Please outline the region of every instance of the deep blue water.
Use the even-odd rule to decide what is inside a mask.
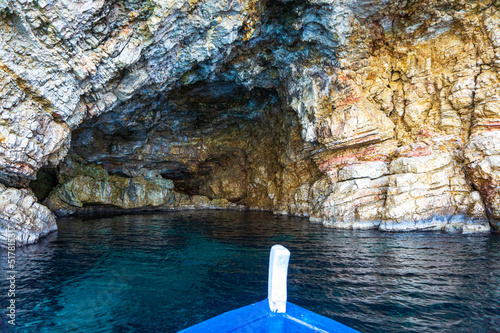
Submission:
[[[58,221],[59,231],[39,244],[17,249],[16,331],[6,323],[5,309],[8,304],[6,276],[6,251],[0,250],[1,279],[0,298],[2,313],[0,331],[52,333],[65,332],[174,332],[229,310],[262,300],[267,297],[267,271],[269,248],[278,242],[291,250],[288,291],[291,302],[365,332],[500,332],[500,239],[499,235],[467,236],[437,232],[391,233],[332,230],[310,223],[304,219],[276,216],[267,213],[251,212],[197,211],[95,218],[62,219]]]

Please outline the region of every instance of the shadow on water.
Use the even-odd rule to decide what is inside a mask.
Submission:
[[[372,231],[349,231],[328,229],[301,219],[256,212],[195,211],[109,217],[59,219],[59,233],[51,235],[38,244],[16,250],[17,287],[16,299],[17,311],[16,327],[18,332],[174,332],[219,314],[266,298],[269,248],[279,242],[289,248],[292,254],[289,272],[289,299],[294,303],[365,332],[500,332],[500,239],[499,235],[477,236],[454,235],[436,232],[395,234]],[[1,331],[15,331],[5,323],[8,285],[1,283],[0,298],[3,309]],[[5,282],[7,253],[0,250],[1,279]]]

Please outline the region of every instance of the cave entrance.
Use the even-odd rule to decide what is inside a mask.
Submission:
[[[173,181],[175,191],[192,196],[204,196],[210,199],[224,199],[230,202],[250,206],[256,205],[271,209],[273,204],[268,192],[271,182],[275,188],[283,168],[283,143],[288,140],[283,136],[295,135],[301,137],[295,114],[283,112],[277,92],[273,89],[256,88],[251,91],[233,83],[216,83],[191,85],[165,95],[159,94],[152,98],[137,96],[109,112],[84,122],[73,134],[70,152],[58,169],[62,180],[68,181],[88,172],[80,166],[98,166],[109,174],[125,178],[143,177],[147,179],[163,178]]]

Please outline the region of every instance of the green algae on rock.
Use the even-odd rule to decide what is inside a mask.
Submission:
[[[43,203],[58,216],[72,215],[80,211],[84,213],[99,212],[99,208],[107,208],[115,211],[162,210],[200,209],[204,208],[213,209],[235,209],[242,208],[223,199],[213,200],[203,196],[189,196],[174,191],[173,181],[165,179],[159,175],[152,172],[145,176],[126,177],[110,174],[100,166],[79,166],[77,173],[74,177],[56,187]]]

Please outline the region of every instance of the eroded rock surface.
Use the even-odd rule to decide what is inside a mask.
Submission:
[[[500,191],[499,187],[500,183],[500,131],[492,131],[478,134],[471,138],[465,150],[465,155],[466,167],[474,185],[480,193],[485,204],[493,225],[498,231],[500,228]]]
[[[56,220],[51,211],[46,207],[38,203],[36,198],[31,191],[24,189],[20,190],[12,188],[7,188],[0,184],[0,246],[6,247],[8,240],[8,235],[12,233],[15,235],[15,245],[20,246],[35,243],[39,238],[57,230]]]
[[[378,228],[382,230],[458,230],[466,233],[490,231],[490,225],[498,229],[500,217],[498,145],[500,133],[500,5],[495,0],[478,2],[455,0],[434,1],[320,0],[280,1],[249,0],[233,1],[184,1],[164,0],[107,2],[103,1],[27,1],[8,1],[0,4],[0,94],[1,98],[0,143],[0,181],[9,187],[26,187],[43,165],[58,165],[59,185],[47,200],[57,212],[73,213],[93,205],[112,205],[125,209],[171,205],[172,196],[222,201],[251,208],[305,216],[329,226],[341,228]],[[90,167],[100,171],[103,177],[93,178],[81,170]],[[144,195],[130,195],[132,188],[143,191]],[[67,168],[73,160],[83,167]]]
[[[146,172],[142,175],[137,175],[133,177],[125,177],[117,175],[111,175],[101,167],[93,165],[85,166],[72,163],[74,168],[71,172],[70,179],[59,186],[43,203],[58,216],[65,216],[80,212],[89,213],[128,210],[142,211],[149,210],[216,209],[242,209],[242,207],[231,203],[224,199],[212,200],[204,196],[195,195],[191,196],[175,192],[173,182],[164,178],[152,171]]]

